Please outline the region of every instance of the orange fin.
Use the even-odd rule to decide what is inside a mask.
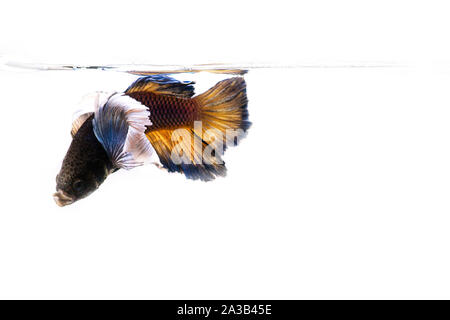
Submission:
[[[212,180],[217,176],[226,176],[226,170],[225,164],[220,157],[216,158],[212,157],[205,158],[202,154],[205,146],[201,139],[195,136],[191,128],[186,127],[175,130],[163,129],[148,132],[147,136],[158,156],[161,164],[165,168],[170,172],[179,172],[184,174],[188,179],[208,181]],[[200,147],[196,148],[194,143],[199,143]]]
[[[252,123],[248,120],[248,111],[247,106],[248,102],[246,92],[246,84],[244,78],[240,77],[234,77],[218,82],[216,85],[194,99],[200,106],[200,110],[199,114],[202,125],[202,132],[195,133],[209,138],[214,145],[223,144],[223,151],[228,147],[237,145],[245,135]]]

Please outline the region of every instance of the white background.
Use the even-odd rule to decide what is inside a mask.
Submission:
[[[179,175],[166,173],[150,166],[111,175],[95,194],[71,206],[60,208],[53,203],[54,180],[70,141],[71,115],[80,96],[92,90],[122,90],[135,78],[129,75],[97,72],[34,72],[9,69],[0,72],[1,102],[0,133],[2,144],[0,162],[0,298],[236,298],[450,298],[450,196],[450,81],[449,8],[444,1],[257,1],[157,1],[79,2],[2,2],[0,14],[0,54],[32,61],[74,63],[159,63],[180,64],[220,62],[329,66],[328,67],[255,70],[247,74],[250,120],[254,123],[245,141],[225,154],[229,176],[210,183],[192,182]],[[186,75],[198,81],[198,93],[216,83],[218,76]],[[390,64],[391,68],[344,68],[345,64]]]

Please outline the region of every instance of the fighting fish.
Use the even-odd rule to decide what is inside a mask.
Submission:
[[[109,175],[121,169],[129,170],[144,164],[153,164],[170,172],[178,172],[183,174],[189,179],[209,181],[226,174],[226,167],[221,157],[228,146],[235,146],[246,134],[251,124],[248,118],[246,84],[243,77],[235,77],[222,80],[202,94],[194,95],[194,81],[180,81],[165,75],[151,75],[138,78],[124,92],[96,92],[86,95],[81,102],[82,108],[74,119],[71,130],[72,140],[56,179],[56,192],[53,196],[57,205],[64,206],[86,197],[99,188]]]

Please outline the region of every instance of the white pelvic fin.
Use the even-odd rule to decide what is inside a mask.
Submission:
[[[155,151],[145,134],[145,130],[152,124],[149,118],[150,112],[147,107],[129,96],[122,94],[113,94],[104,105],[100,105],[96,108],[93,122],[95,135],[105,149],[113,164],[116,168],[130,169],[142,165],[147,162],[159,162]]]

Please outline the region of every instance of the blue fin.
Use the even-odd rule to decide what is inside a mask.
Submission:
[[[115,168],[119,168],[130,169],[143,164],[146,161],[152,159],[154,151],[150,143],[145,135],[146,128],[152,124],[149,118],[150,113],[147,108],[137,101],[128,96],[120,94],[116,94],[111,96],[105,104],[101,106],[97,106],[94,114],[93,125],[94,134],[105,150]]]
[[[163,160],[160,160],[164,168],[168,169],[169,172],[178,172],[182,173],[189,179],[196,180],[209,181],[213,180],[218,176],[226,176],[226,171],[225,163],[216,165],[202,164],[198,164],[196,165],[192,164],[188,164],[174,165],[173,162],[167,162]]]

